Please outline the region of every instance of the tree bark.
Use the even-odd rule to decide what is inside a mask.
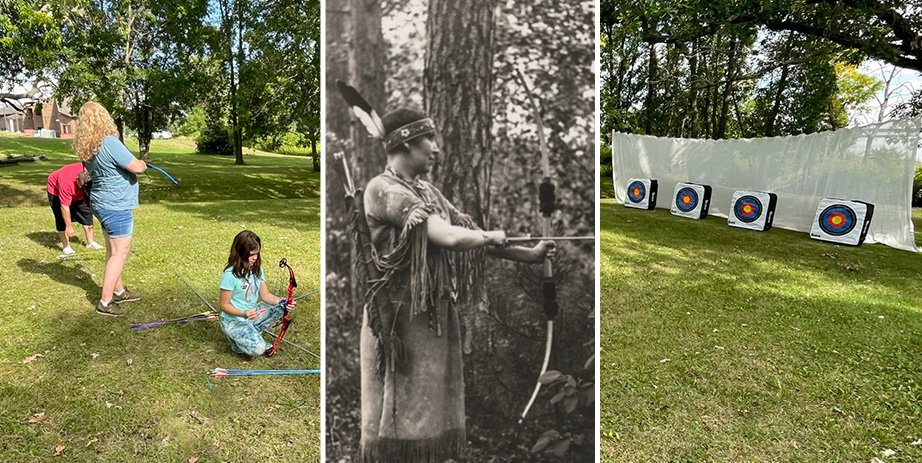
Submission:
[[[767,115],[766,118],[763,136],[768,137],[775,136],[776,132],[775,127],[775,122],[777,118],[777,115],[780,110],[780,106],[783,94],[787,86],[789,69],[789,66],[783,66],[781,75],[778,82],[771,109]]]
[[[433,171],[433,177],[448,200],[482,226],[487,226],[491,170],[492,172],[491,141],[494,27],[494,3],[486,0],[430,0],[427,23],[428,45],[423,78],[427,111],[435,122],[441,136],[440,144],[441,155]]]
[[[379,0],[351,0],[351,10],[353,14],[351,52],[349,78],[350,82],[382,117],[389,109],[385,89],[385,68],[383,59],[387,55],[381,26],[382,12]],[[381,141],[370,137],[367,131],[353,116],[333,85],[331,95],[336,95],[335,110],[349,118],[350,135],[355,151],[349,155],[353,162],[356,185],[363,187],[369,180],[383,171],[386,164],[386,157]]]
[[[656,115],[658,108],[654,108],[654,100],[656,89],[655,83],[657,70],[657,56],[654,44],[650,44],[649,49],[647,85],[647,93],[644,104],[645,111],[644,124],[644,134],[652,134],[653,129],[652,122]]]
[[[733,79],[737,71],[737,55],[739,50],[740,42],[739,38],[733,36],[731,42],[730,53],[727,62],[726,80],[722,93],[722,97],[720,113],[717,128],[715,132],[715,139],[722,139],[726,137],[727,126],[729,118],[730,101],[732,97]]]
[[[690,83],[689,87],[690,103],[690,107],[688,112],[689,124],[687,135],[684,133],[680,136],[686,136],[690,138],[697,138],[698,130],[698,123],[699,113],[697,105],[698,103],[698,90],[697,86],[698,78],[698,39],[692,41],[689,59],[689,69]]]

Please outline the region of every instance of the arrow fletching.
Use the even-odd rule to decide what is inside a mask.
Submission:
[[[337,87],[346,102],[351,108],[353,112],[364,126],[371,136],[377,138],[383,138],[386,133],[382,119],[370,104],[360,95],[356,89],[350,86],[343,81],[337,80]]]

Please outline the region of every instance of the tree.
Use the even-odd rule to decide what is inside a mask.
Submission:
[[[619,0],[602,1],[602,72],[603,140],[613,130],[677,137],[736,138],[806,133],[847,126],[849,112],[861,106],[876,90],[874,82],[853,69],[871,56],[910,67],[918,57],[910,42],[919,38],[907,25],[922,25],[920,13],[910,8],[868,0],[826,1],[789,0],[771,3],[723,0],[704,4],[655,1],[641,4]]]
[[[240,99],[247,109],[248,118],[244,122],[248,138],[261,137],[275,138],[291,132],[297,133],[304,142],[311,144],[314,160],[318,160],[317,143],[319,138],[320,104],[319,92],[320,84],[319,2],[315,0],[297,0],[288,2],[267,2],[259,11],[247,36],[248,59],[240,69],[241,81],[247,84],[238,89]]]
[[[319,2],[315,0],[291,0],[278,2],[265,0],[218,0],[216,6],[220,18],[211,55],[223,63],[223,73],[215,77],[221,81],[226,91],[226,112],[231,126],[236,164],[243,164],[242,149],[244,141],[264,137],[274,138],[291,131],[300,134],[314,147],[315,160],[317,155],[316,145],[319,134]]]
[[[204,46],[202,22],[207,13],[205,0],[151,2],[144,0],[91,1],[87,0],[51,0],[47,5],[52,5],[57,19],[62,26],[63,46],[55,66],[49,68],[57,82],[56,94],[70,99],[78,105],[87,100],[96,100],[106,107],[114,117],[121,136],[126,126],[136,132],[140,148],[140,158],[147,158],[152,131],[164,128],[183,111],[189,109],[203,77],[196,64]]]
[[[62,48],[61,30],[50,8],[41,2],[30,0],[14,0],[0,3],[0,100],[21,111],[20,100],[37,100],[49,94],[46,69],[52,67]],[[22,91],[16,90],[19,86],[24,86]]]
[[[444,148],[440,161],[433,169],[433,179],[454,205],[472,216],[477,223],[484,225],[488,215],[490,183],[492,125],[493,43],[494,23],[492,2],[481,0],[429,0],[427,25],[428,43],[425,69],[423,78],[426,110],[436,123]]]

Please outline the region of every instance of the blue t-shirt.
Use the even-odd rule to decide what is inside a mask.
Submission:
[[[234,307],[243,311],[254,310],[259,300],[259,289],[262,283],[265,281],[264,270],[260,268],[260,274],[258,278],[254,275],[247,275],[246,278],[238,278],[233,275],[233,267],[229,267],[224,272],[221,278],[220,285],[220,290],[225,290],[232,291],[231,299],[231,303]],[[245,317],[236,316],[230,315],[222,311],[221,316],[225,318],[240,320],[245,320]]]
[[[106,135],[97,154],[92,160],[87,163],[93,182],[90,195],[91,206],[95,209],[118,210],[129,210],[138,208],[138,195],[139,189],[137,175],[127,170],[127,166],[136,158],[116,137]]]

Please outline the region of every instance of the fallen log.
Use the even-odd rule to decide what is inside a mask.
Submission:
[[[45,155],[30,156],[21,155],[17,156],[11,156],[5,159],[0,159],[0,165],[16,164],[20,162],[31,162],[44,161],[47,159]]]

